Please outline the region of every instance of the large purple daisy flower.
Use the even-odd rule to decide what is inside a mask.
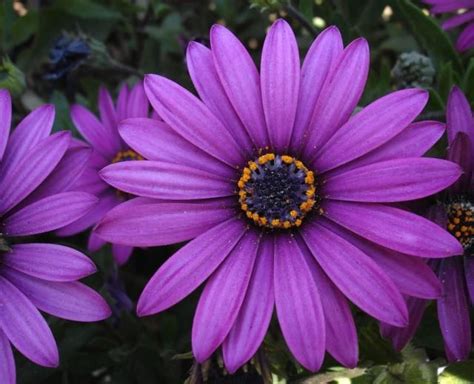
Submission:
[[[100,121],[92,112],[80,105],[74,105],[71,109],[71,116],[74,123],[81,134],[93,149],[93,154],[84,173],[75,183],[71,189],[86,192],[96,195],[99,199],[99,203],[84,217],[57,232],[60,236],[69,236],[83,231],[95,225],[103,216],[107,212],[115,206],[129,198],[127,194],[117,190],[103,181],[98,174],[99,170],[109,164],[124,161],[142,159],[139,155],[128,146],[120,137],[117,127],[119,121],[128,118],[148,117],[149,105],[141,81],[130,90],[127,85],[123,85],[119,92],[117,103],[114,107],[112,97],[104,87],[99,88],[98,105],[100,113]],[[133,247],[112,243],[112,254],[119,265],[124,264],[129,258],[133,251]],[[103,241],[92,232],[89,239],[88,248],[91,252],[96,251],[104,245]]]
[[[23,119],[10,136],[9,133],[12,113],[10,95],[6,90],[0,90],[0,294],[0,382],[15,384],[15,367],[10,342],[20,352],[35,363],[49,367],[57,366],[59,361],[57,346],[50,330],[39,310],[61,318],[80,321],[98,321],[106,318],[111,314],[108,305],[95,291],[76,281],[95,272],[95,266],[85,255],[71,248],[56,244],[34,243],[32,236],[57,229],[78,219],[89,211],[98,202],[94,196],[81,192],[64,192],[83,169],[90,153],[89,149],[79,143],[72,141],[69,133],[63,132],[50,135],[54,117],[54,108],[48,105],[38,108]],[[27,243],[22,241],[22,237],[28,237]]]
[[[471,329],[469,315],[469,298],[474,305],[474,167],[474,119],[469,103],[459,88],[454,87],[449,96],[447,108],[448,159],[457,162],[462,168],[464,172],[461,178],[440,197],[440,202],[429,209],[429,217],[440,226],[449,230],[462,244],[464,258],[453,257],[429,262],[438,275],[443,285],[443,296],[437,300],[437,308],[441,331],[444,339],[446,356],[451,361],[463,360],[467,358],[471,349]],[[397,349],[402,349],[413,336],[422,318],[425,309],[428,302],[424,300],[409,298],[407,302],[410,312],[410,323],[408,327],[402,329],[389,326],[382,326],[382,332],[386,337],[390,337]]]
[[[456,45],[457,50],[461,52],[466,51],[474,47],[474,0],[422,0],[427,4],[431,5],[431,12],[435,14],[450,13],[456,13],[456,15],[451,17],[442,23],[442,29],[449,30],[461,26],[464,28],[457,40]]]
[[[147,160],[108,165],[100,174],[110,185],[142,197],[126,202],[107,213],[95,232],[108,241],[145,246],[191,241],[160,267],[140,297],[137,311],[140,316],[150,315],[172,307],[207,280],[195,314],[192,335],[193,354],[202,363],[222,344],[225,366],[233,373],[256,353],[268,328],[274,307],[286,342],[298,361],[313,372],[320,367],[326,350],[344,365],[355,366],[358,354],[356,332],[348,300],[375,318],[399,326],[407,323],[408,313],[401,293],[422,297],[438,297],[441,288],[434,274],[420,257],[444,257],[460,253],[461,247],[455,238],[432,222],[388,204],[428,196],[453,183],[461,175],[459,166],[444,160],[420,158],[443,134],[443,125],[433,122],[411,123],[426,105],[428,96],[424,90],[410,89],[388,94],[351,117],[363,91],[369,67],[369,49],[366,41],[358,38],[344,49],[339,31],[334,26],[321,33],[311,47],[300,70],[297,42],[289,25],[281,19],[272,26],[264,43],[260,74],[242,43],[228,30],[218,24],[211,29],[211,50],[197,43],[190,43],[187,52],[188,68],[201,100],[170,80],[154,75],[147,75],[144,88],[153,107],[166,123],[144,119],[128,119],[119,126],[123,139]]]

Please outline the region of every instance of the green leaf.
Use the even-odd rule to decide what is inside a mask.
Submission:
[[[449,63],[444,64],[439,72],[438,81],[438,85],[439,93],[442,99],[446,102],[448,95],[453,83],[454,79],[454,73],[453,69],[452,62],[447,62]]]
[[[474,100],[474,58],[471,58],[467,69],[462,82],[462,87],[465,93],[468,100]]]
[[[430,56],[434,62],[435,66],[439,71],[443,63],[452,61],[454,68],[458,71],[462,71],[462,66],[460,58],[448,36],[440,27],[436,21],[428,15],[424,14],[422,10],[416,6],[409,0],[398,0],[397,3],[404,19],[411,28],[417,40]]]
[[[313,19],[313,4],[314,4],[313,0],[300,0],[299,3],[299,11],[304,15],[306,19],[311,20]]]
[[[62,0],[57,3],[57,7],[63,10],[64,12],[76,17],[87,19],[117,20],[121,18],[121,14],[117,11],[109,7],[104,6],[91,0]]]
[[[470,384],[474,383],[474,360],[469,360],[464,362],[459,363],[455,363],[448,366],[439,377],[439,384]]]

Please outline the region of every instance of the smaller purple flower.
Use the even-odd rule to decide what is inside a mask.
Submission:
[[[474,121],[472,112],[468,101],[462,92],[458,87],[453,87],[448,99],[447,110],[448,159],[458,163],[463,169],[464,173],[456,183],[440,196],[440,202],[429,209],[428,214],[429,218],[453,234],[462,244],[464,251],[464,258],[452,257],[439,260],[431,260],[430,265],[438,275],[443,286],[443,296],[437,300],[437,307],[440,326],[444,340],[446,356],[450,362],[467,359],[471,349],[471,330],[469,314],[469,301],[474,305]],[[398,328],[383,324],[382,329],[383,335],[391,339],[396,349],[402,349],[415,333],[428,302],[424,300],[411,297],[407,299],[410,320],[407,328]]]
[[[138,83],[130,91],[127,85],[123,85],[120,89],[116,105],[114,105],[111,95],[104,87],[100,88],[98,98],[98,106],[100,114],[100,120],[89,110],[80,105],[74,105],[71,109],[71,116],[74,123],[80,133],[93,149],[93,153],[88,163],[85,171],[74,184],[71,189],[91,193],[99,198],[99,203],[86,215],[79,220],[61,229],[57,233],[61,236],[70,236],[94,226],[108,211],[120,203],[128,199],[130,195],[114,188],[100,178],[98,172],[107,165],[119,162],[143,159],[123,141],[118,132],[118,123],[122,120],[128,118],[149,117],[149,106],[142,83]],[[133,247],[116,244],[112,244],[113,256],[119,265],[126,263],[133,252]],[[92,230],[88,244],[88,251],[95,252],[106,243],[98,238]]]
[[[97,204],[97,197],[83,192],[65,192],[82,171],[90,154],[90,150],[79,142],[73,140],[68,132],[51,133],[55,113],[53,106],[48,105],[37,108],[22,120],[10,136],[9,134],[12,112],[10,94],[5,90],[0,90],[0,334],[0,380],[2,384],[15,384],[15,366],[11,345],[31,361],[46,367],[56,367],[59,363],[58,351],[53,335],[40,311],[65,319],[88,322],[102,320],[110,316],[110,308],[101,296],[78,280],[95,272],[96,268],[90,259],[74,249],[61,245],[32,242],[31,236],[55,230],[71,223],[83,216]],[[28,241],[23,241],[24,237],[28,237]]]
[[[422,0],[427,4],[431,5],[431,12],[434,14],[451,13],[455,13],[455,16],[452,16],[442,23],[442,28],[445,30],[449,30],[461,26],[464,28],[457,40],[456,45],[456,49],[461,52],[466,51],[474,47],[474,0]]]

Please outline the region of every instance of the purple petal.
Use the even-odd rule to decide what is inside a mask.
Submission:
[[[431,10],[432,13],[445,13],[455,11],[462,8],[469,8],[474,7],[474,0],[455,0],[449,1],[443,0],[445,1],[434,2],[434,1],[430,3],[434,5]]]
[[[78,141],[73,140],[70,145],[69,149],[65,153],[62,159],[56,167],[39,187],[22,202],[23,206],[38,200],[44,197],[66,191],[78,179],[85,169],[91,156],[91,149]]]
[[[115,260],[119,266],[124,265],[129,259],[133,252],[134,247],[127,246],[123,245],[113,244],[112,247],[112,253]]]
[[[316,157],[314,161],[319,172],[327,171],[357,158],[379,147],[393,138],[407,127],[423,109],[428,99],[428,92],[418,89],[407,89],[389,94],[377,100],[349,119],[325,144],[319,151],[316,147]]]
[[[31,276],[26,275],[13,269],[7,267],[2,270],[2,274],[11,282],[40,310],[57,317],[69,320],[88,322],[93,322],[103,320],[107,318],[111,315],[111,311],[105,300],[97,293],[92,289],[81,283],[77,282],[54,282],[42,280]]]
[[[96,116],[87,109],[80,105],[73,105],[71,108],[71,119],[78,130],[91,146],[105,157],[108,158],[113,158],[120,149],[120,145],[115,136],[105,125],[98,120]]]
[[[129,89],[127,85],[128,84],[123,84],[120,88],[118,97],[117,98],[117,104],[116,108],[117,120],[119,122],[127,118],[128,109]]]
[[[441,137],[445,131],[445,125],[435,121],[424,121],[411,124],[391,140],[366,154],[348,163],[329,172],[330,175],[338,174],[350,169],[358,168],[362,166],[387,160],[415,157],[420,157],[426,153]]]
[[[180,200],[189,200],[222,197],[229,196],[234,194],[235,185],[230,180],[208,172],[199,170],[193,167],[177,164],[146,160],[139,160],[137,161],[129,161],[112,164],[106,167],[100,171],[101,177],[109,184],[122,191],[134,194],[134,195],[159,199]]]
[[[3,254],[2,259],[2,263],[10,267],[34,277],[50,281],[72,281],[80,279],[90,275],[96,272],[96,268],[93,262],[87,256],[76,250],[65,246],[53,244],[31,243],[33,244],[17,244],[12,246],[12,250]]]
[[[98,202],[95,206],[79,219],[66,226],[63,227],[56,231],[57,236],[70,236],[81,232],[87,229],[96,224],[103,218],[105,214],[120,203],[120,201],[117,196],[116,193],[111,191],[111,192],[105,194],[100,197]]]
[[[464,266],[465,276],[466,280],[467,290],[469,294],[471,304],[474,305],[474,259],[471,257],[465,257],[464,260]]]
[[[100,115],[100,119],[102,123],[109,133],[108,137],[111,141],[112,139],[118,149],[120,146],[120,138],[117,132],[117,124],[118,120],[116,111],[113,103],[113,99],[107,89],[103,86],[99,87],[98,102],[98,107]]]
[[[436,275],[423,259],[414,257],[399,253],[377,245],[362,238],[329,221],[325,220],[325,226],[336,233],[344,239],[348,241],[374,260],[392,280],[400,291],[405,294],[418,297],[434,299],[440,297],[441,293],[441,285]]]
[[[473,158],[474,160],[474,153],[471,153],[471,148],[474,149],[470,142],[469,136],[463,132],[458,132],[448,149],[448,159],[458,164],[464,172],[457,181],[450,189],[458,193],[469,190],[471,179],[474,169]]]
[[[428,303],[428,301],[407,296],[406,301],[409,313],[409,324],[407,327],[401,328],[382,323],[381,326],[383,336],[391,339],[394,347],[397,351],[401,351],[406,345],[413,338],[420,323]]]
[[[444,293],[442,298],[438,299],[438,315],[441,331],[443,335],[445,346],[445,351],[449,361],[454,361],[465,360],[469,355],[471,347],[471,331],[468,301],[466,295],[466,287],[464,281],[462,262],[462,258],[449,258],[441,261],[439,272],[440,279],[442,283]]]
[[[444,30],[448,30],[456,27],[471,21],[474,20],[474,11],[469,11],[461,14],[459,14],[448,19],[442,23],[442,27]]]
[[[14,358],[11,346],[8,339],[0,328],[0,376],[5,384],[16,384],[16,372]]]
[[[193,354],[197,361],[201,363],[208,359],[212,354],[222,343],[231,329],[239,313],[248,287],[260,240],[258,235],[252,231],[247,231],[240,241],[212,275],[207,282],[199,301],[194,317],[192,332],[192,344]]]
[[[26,357],[37,364],[48,367],[57,367],[59,363],[59,358],[56,343],[52,334],[46,322],[39,312],[25,295],[9,281],[0,275],[0,301],[2,304],[2,309],[0,312],[0,328],[12,344]]]
[[[223,344],[223,356],[226,368],[230,373],[234,373],[238,369],[254,356],[263,341],[271,320],[274,304],[273,273],[274,258],[273,237],[263,239],[261,243],[258,251],[252,276],[247,291],[246,296],[232,328]]]
[[[358,359],[358,344],[356,328],[350,307],[345,297],[338,288],[334,285],[321,268],[312,255],[305,244],[300,240],[299,245],[304,255],[322,298],[322,304],[325,318],[326,334],[326,348],[331,355],[338,361],[347,367],[356,367]]]
[[[45,139],[50,135],[54,120],[55,114],[54,106],[50,105],[44,105],[35,109],[23,119],[13,131],[6,147],[0,168],[0,172],[1,178],[5,178],[9,173],[14,172],[23,159],[30,156],[31,150],[41,141]]]
[[[179,135],[166,124],[160,121],[149,119],[137,118],[124,120],[120,123],[119,130],[122,137],[128,145],[147,159],[151,160],[162,161],[185,165],[229,178],[235,177],[235,169],[217,160],[208,154],[192,144]]]
[[[86,167],[82,173],[78,177],[70,189],[73,190],[88,192],[97,196],[103,194],[110,186],[101,179],[98,173],[98,171],[104,167],[109,162],[104,162],[104,165],[97,167],[93,164],[94,152]]]
[[[9,135],[11,123],[12,112],[11,99],[10,95],[8,91],[4,89],[0,89],[0,161],[1,161],[8,142]],[[5,369],[8,367],[4,367]]]
[[[444,189],[455,182],[462,173],[462,169],[456,164],[447,160],[424,158],[408,158],[389,160],[367,165],[340,173],[325,180],[324,193],[327,198],[335,200],[370,202],[393,202],[413,200],[432,195]]]
[[[240,147],[250,154],[252,150],[252,142],[246,130],[235,111],[227,96],[218,76],[210,49],[196,42],[189,42],[187,49],[186,60],[189,72],[194,85],[200,97],[207,106],[214,114],[225,125]]]
[[[462,254],[463,250],[461,245],[453,236],[433,222],[409,212],[397,208],[376,204],[365,204],[327,200],[324,206],[325,215],[337,223],[363,237],[387,248],[414,256],[429,258],[440,258]]]
[[[137,198],[118,206],[109,212],[105,216],[95,229],[94,232],[103,239],[116,244],[135,246],[150,246],[165,245],[190,240],[235,215],[234,204],[234,199],[222,199],[214,201],[174,202],[156,202],[152,203],[148,201],[142,202],[141,198]]]
[[[146,95],[142,82],[140,81],[131,89],[128,100],[128,107],[127,118],[144,118],[148,117],[149,104]]]
[[[319,150],[324,143],[344,124],[351,115],[361,96],[366,82],[369,65],[369,48],[366,39],[357,39],[352,42],[343,52],[338,59],[337,63],[331,71],[325,82],[312,116],[307,132],[306,146],[304,152],[307,157],[312,158],[316,155],[315,151]]]
[[[13,172],[8,173],[0,182],[0,214],[3,214],[12,208],[37,188],[47,177],[57,165],[68,148],[71,137],[69,132],[61,132],[47,138],[33,148],[18,165]]]
[[[137,312],[139,316],[151,315],[164,310],[175,304],[191,293],[211,275],[230,253],[247,230],[240,220],[231,219],[214,227],[187,244],[166,261],[154,275],[145,287],[138,301]]]
[[[402,326],[408,323],[408,315],[406,306],[402,296],[394,284],[379,266],[362,251],[323,225],[325,220],[319,220],[312,223],[302,231],[303,237],[310,250],[324,271],[336,286],[355,304],[370,315],[380,320],[390,324]]]
[[[5,231],[9,236],[26,236],[51,231],[60,228],[73,222],[86,214],[93,206],[97,204],[98,200],[95,196],[81,192],[64,192],[44,198],[21,209],[10,216],[4,221]]]
[[[265,122],[261,97],[260,82],[260,78],[256,67],[251,57],[243,45],[234,34],[224,27],[216,24],[212,26],[210,34],[212,52],[216,69],[223,87],[234,108],[251,137],[258,148],[263,148],[269,144],[267,129]]]
[[[319,99],[325,81],[331,68],[334,64],[343,50],[343,44],[340,32],[336,27],[331,26],[320,33],[314,41],[305,57],[301,71],[301,79],[296,117],[292,135],[292,147],[297,148],[301,148],[305,143],[305,139],[304,135],[306,131],[315,107]]]
[[[300,81],[300,64],[298,47],[294,33],[286,21],[279,19],[272,26],[268,32],[263,47],[260,73],[263,108],[269,136],[273,148],[279,151],[286,151],[290,142],[296,114]]]
[[[470,23],[461,33],[458,38],[456,42],[456,49],[461,52],[467,51],[468,50],[474,47],[474,23]]]
[[[297,360],[306,368],[311,371],[315,371],[319,369],[323,361],[326,342],[325,320],[319,292],[310,270],[298,245],[293,237],[285,235],[278,235],[275,241],[275,263],[274,272],[275,300],[278,319],[283,335],[290,350]]]
[[[87,246],[87,250],[90,252],[96,252],[106,244],[106,241],[105,241],[98,236],[93,232],[92,231],[89,235],[88,243]]]
[[[230,165],[233,166],[240,164],[243,160],[239,147],[233,138],[217,117],[198,99],[189,92],[175,83],[165,78],[155,75],[147,75],[145,79],[145,89],[149,100],[153,107],[163,119],[168,124],[180,135],[204,151]]]
[[[446,113],[448,141],[451,146],[458,132],[462,132],[469,136],[471,143],[471,155],[474,155],[474,120],[469,102],[466,97],[458,87],[454,86],[451,90],[448,99]]]

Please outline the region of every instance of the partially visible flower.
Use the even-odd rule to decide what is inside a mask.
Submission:
[[[462,244],[465,258],[453,257],[429,262],[432,267],[437,273],[443,286],[443,296],[437,300],[438,317],[442,334],[444,339],[446,355],[449,361],[465,360],[471,351],[471,328],[469,316],[469,299],[474,305],[474,119],[468,101],[459,88],[453,87],[449,96],[447,108],[448,159],[457,162],[462,168],[464,173],[459,180],[444,193],[439,196],[439,203],[429,209],[428,216],[436,223],[451,232]],[[402,329],[382,324],[382,333],[387,337],[391,338],[396,349],[402,349],[415,333],[424,313],[427,301],[413,298],[409,298],[407,302],[410,313],[410,322],[408,327]]]
[[[442,289],[435,275],[420,257],[445,257],[457,254],[463,249],[454,237],[430,221],[389,204],[416,199],[436,193],[455,182],[461,174],[460,166],[446,160],[420,158],[444,132],[444,125],[434,122],[412,123],[427,103],[428,93],[417,88],[390,93],[351,116],[364,90],[370,62],[368,43],[359,38],[344,48],[339,30],[331,26],[317,37],[301,66],[295,33],[285,21],[277,20],[269,30],[264,43],[259,73],[244,45],[227,29],[217,24],[211,30],[211,50],[197,43],[189,43],[187,57],[189,72],[201,100],[172,81],[157,75],[147,75],[144,88],[153,107],[165,122],[148,119],[127,119],[118,126],[123,139],[147,160],[108,165],[100,175],[115,188],[140,196],[110,210],[95,229],[98,236],[124,245],[151,246],[190,241],[162,265],[146,286],[136,308],[141,317],[166,310],[206,282],[195,313],[192,334],[193,356],[202,364],[221,346],[227,371],[234,372],[255,354],[266,334],[274,309],[289,349],[302,365],[313,372],[321,366],[326,350],[345,366],[356,366],[358,357],[357,335],[349,301],[376,318],[399,327],[408,324],[408,313],[402,294],[427,298],[438,298]]]
[[[79,220],[57,231],[59,236],[69,236],[83,231],[93,226],[112,208],[129,198],[129,194],[123,192],[109,185],[100,178],[98,172],[107,165],[130,160],[138,160],[142,158],[121,139],[117,127],[118,123],[122,120],[128,118],[149,117],[149,104],[144,91],[142,83],[138,83],[130,91],[126,84],[121,87],[115,106],[111,96],[104,86],[100,88],[98,98],[98,107],[100,114],[100,119],[87,109],[80,105],[72,105],[71,110],[71,117],[76,127],[83,137],[93,147],[93,153],[84,172],[70,189],[77,191],[82,191],[93,194],[99,198],[99,203],[86,215]],[[129,258],[133,251],[133,247],[125,246],[114,243],[111,248],[115,259],[119,264],[124,264]],[[89,251],[94,252],[101,248],[106,243],[98,238],[92,230],[88,244]]]
[[[8,57],[4,57],[1,65],[0,66],[0,89],[8,89],[13,96],[21,94],[24,90],[26,85],[24,73],[13,64]]]
[[[442,23],[442,29],[449,30],[462,25],[463,29],[456,42],[456,47],[458,51],[463,52],[468,50],[474,47],[474,0],[422,0],[427,4],[431,5],[431,12],[435,14],[452,13],[456,14]]]
[[[25,117],[10,136],[11,111],[11,101],[8,91],[0,90],[0,301],[0,373],[1,383],[15,384],[15,367],[10,343],[27,358],[40,365],[54,367],[59,364],[58,350],[52,334],[39,310],[61,318],[80,321],[97,321],[107,318],[111,311],[103,298],[90,288],[77,281],[95,272],[96,268],[90,259],[74,249],[56,244],[32,243],[35,235],[55,230],[80,218],[97,204],[97,199],[92,195],[81,192],[64,192],[82,171],[90,152],[85,146],[72,140],[69,133],[63,132],[50,135],[54,118],[54,107],[49,105],[38,108]]]
[[[91,53],[91,48],[85,39],[81,37],[77,37],[68,34],[64,34],[57,39],[52,49],[50,50],[49,57],[51,63],[51,67],[49,71],[45,76],[46,79],[55,80],[63,77],[77,68],[88,58]]]
[[[396,82],[398,89],[415,88],[429,88],[433,83],[435,73],[435,69],[430,58],[417,52],[413,51],[414,52],[405,52],[400,55],[391,73]]]

